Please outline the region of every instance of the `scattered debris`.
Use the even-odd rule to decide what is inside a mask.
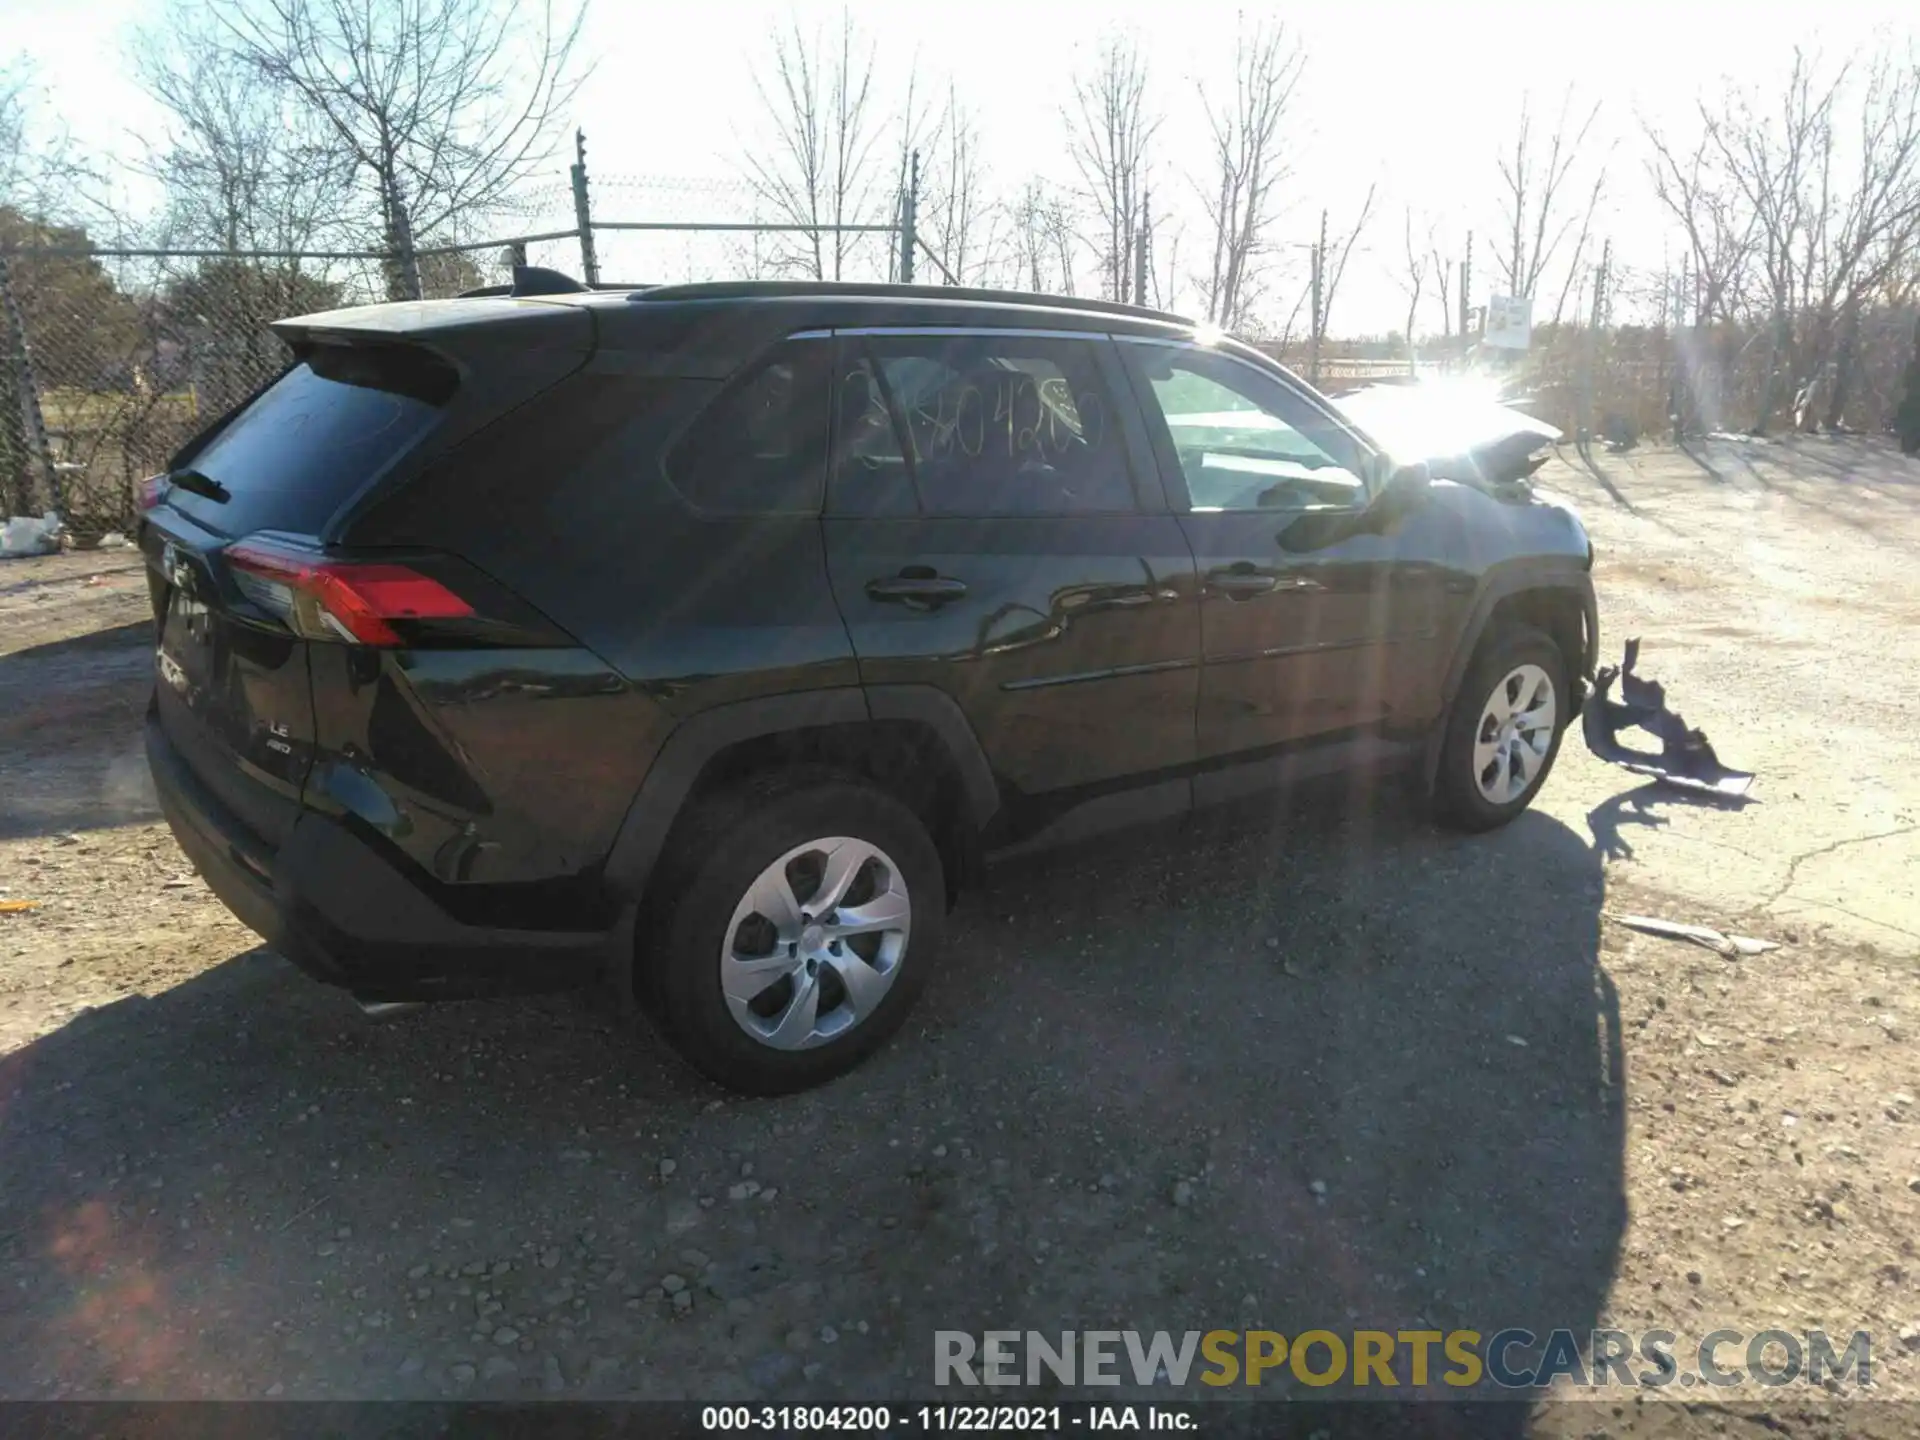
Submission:
[[[66,530],[56,513],[48,511],[43,517],[14,516],[0,525],[0,558],[13,558],[59,553]]]
[[[6,899],[0,901],[0,914],[8,914],[23,913],[37,908],[41,902],[36,900],[22,899]]]
[[[1628,915],[1608,918],[1631,929],[1667,938],[1686,940],[1712,950],[1729,959],[1762,954],[1780,948],[1778,943],[1737,934],[1731,935],[1709,927],[1666,920],[1655,917]]]
[[[1625,641],[1623,665],[1603,667],[1595,673],[1593,693],[1582,709],[1583,734],[1589,748],[1601,759],[1677,787],[1732,798],[1744,797],[1755,776],[1723,766],[1702,731],[1688,728],[1680,715],[1667,707],[1663,686],[1633,674],[1639,651],[1638,637]],[[1627,748],[1619,742],[1619,732],[1637,726],[1662,740],[1662,751],[1658,756]],[[1615,680],[1620,683],[1620,702],[1609,697]]]
[[[1630,418],[1618,412],[1609,411],[1603,416],[1599,433],[1608,450],[1614,453],[1620,453],[1634,448],[1638,438],[1638,428]]]

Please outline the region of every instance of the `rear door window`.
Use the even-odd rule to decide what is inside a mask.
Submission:
[[[167,502],[217,534],[241,535],[267,529],[314,535],[352,497],[405,456],[437,422],[458,381],[450,366],[412,347],[332,347],[319,347],[281,376],[203,445],[180,456],[175,467],[195,470],[225,489],[224,501],[175,486]]]
[[[1094,339],[1003,335],[878,335],[844,347],[835,391],[837,411],[834,507],[838,513],[999,516],[1119,513],[1137,508],[1122,428],[1101,375]]]

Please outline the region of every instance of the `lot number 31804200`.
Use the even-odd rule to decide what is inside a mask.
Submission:
[[[861,1434],[887,1430],[892,1427],[892,1414],[886,1407],[862,1406],[781,1405],[777,1406],[706,1406],[701,1409],[701,1428],[706,1431],[848,1431]]]

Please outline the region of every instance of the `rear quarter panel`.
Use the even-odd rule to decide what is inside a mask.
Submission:
[[[376,673],[357,673],[353,656],[329,656],[315,687],[323,750],[364,765],[388,793],[411,798],[414,834],[399,843],[444,880],[536,879],[598,866],[661,745],[678,724],[717,704],[859,682],[851,647],[828,582],[819,519],[809,516],[724,518],[697,514],[665,483],[659,460],[666,443],[717,389],[717,382],[624,372],[616,355],[602,358],[459,447],[403,492],[369,508],[348,527],[354,545],[423,545],[457,555],[526,600],[580,643],[577,651],[419,652],[383,657]]]

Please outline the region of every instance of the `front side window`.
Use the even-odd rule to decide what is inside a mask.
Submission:
[[[719,514],[811,513],[818,510],[825,471],[829,409],[827,391],[831,346],[822,340],[796,340],[783,345],[730,385],[701,413],[667,455],[667,473],[675,488],[699,509]]]
[[[1099,371],[1095,340],[1008,336],[883,336],[848,342],[843,349],[836,384],[835,509],[844,513],[994,516],[1119,512],[1134,509],[1135,500],[1123,437]]]
[[[1364,499],[1364,455],[1358,443],[1314,406],[1274,378],[1215,351],[1130,344],[1124,347],[1144,378],[1162,417],[1193,511],[1291,510],[1360,504]]]

